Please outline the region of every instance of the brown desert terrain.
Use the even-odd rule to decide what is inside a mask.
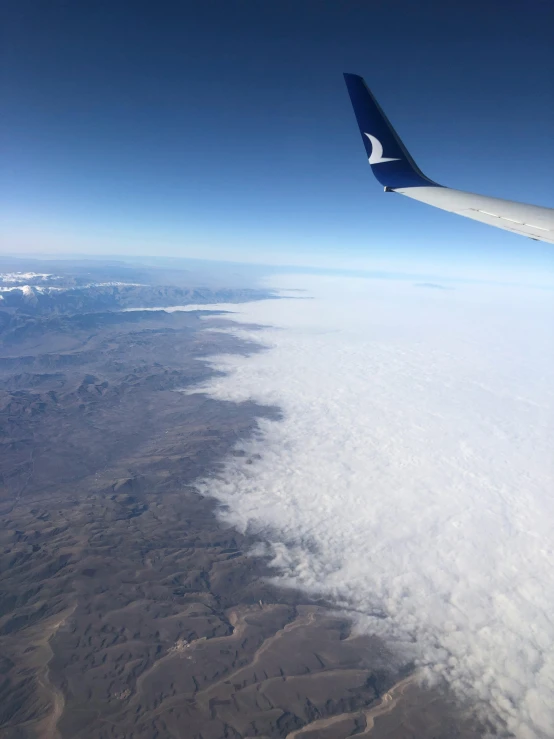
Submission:
[[[215,502],[196,493],[194,480],[217,471],[240,437],[256,432],[258,417],[279,417],[279,409],[215,401],[201,394],[179,393],[213,372],[204,360],[213,353],[259,351],[227,334],[204,330],[217,325],[217,317],[203,322],[199,313],[129,312],[105,312],[64,315],[5,315],[0,350],[0,546],[1,558],[0,631],[0,736],[4,739],[203,739],[271,737],[338,739],[349,736],[395,739],[482,736],[482,732],[459,712],[450,696],[419,687],[409,669],[399,670],[387,648],[376,639],[353,634],[347,616],[335,613],[331,605],[270,584],[265,560],[247,555],[254,542],[219,522]]]

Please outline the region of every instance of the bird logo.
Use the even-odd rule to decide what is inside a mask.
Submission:
[[[396,158],[383,157],[383,147],[381,143],[377,138],[370,134],[364,133],[365,136],[367,136],[371,143],[372,147],[372,151],[370,156],[368,160],[370,165],[387,162],[393,161],[397,161],[400,159]]]

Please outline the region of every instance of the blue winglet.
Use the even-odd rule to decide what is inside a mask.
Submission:
[[[344,77],[370,165],[377,180],[388,189],[405,188],[423,186],[441,187],[423,174],[414,161],[377,102],[361,76],[345,73]]]

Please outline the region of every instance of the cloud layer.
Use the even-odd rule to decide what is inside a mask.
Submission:
[[[313,299],[272,300],[243,305],[217,306],[234,312],[234,320],[269,326],[261,331],[239,330],[240,335],[268,345],[268,351],[247,358],[234,356],[216,357],[213,364],[227,372],[202,389],[219,398],[278,404],[285,413],[282,422],[262,421],[262,435],[244,446],[254,463],[232,456],[220,478],[203,482],[203,488],[229,506],[225,515],[236,526],[261,533],[283,580],[312,592],[322,592],[359,611],[362,627],[385,634],[430,673],[444,675],[459,693],[489,707],[521,739],[554,737],[554,470],[553,305],[553,293],[486,286],[424,291],[408,284],[339,278],[282,277],[280,287],[304,287]]]

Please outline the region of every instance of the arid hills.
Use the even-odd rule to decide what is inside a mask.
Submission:
[[[404,739],[475,737],[482,735],[447,694],[421,687],[409,664],[404,666],[378,639],[355,634],[347,614],[336,612],[331,604],[272,586],[265,560],[248,555],[255,541],[221,524],[216,503],[195,491],[195,479],[216,474],[240,438],[255,432],[260,417],[279,418],[279,408],[216,401],[198,393],[183,393],[213,372],[206,358],[222,352],[249,354],[264,349],[219,331],[217,315],[206,321],[200,312],[120,311],[123,299],[117,298],[109,309],[86,298],[50,308],[34,303],[0,306],[0,736],[4,739],[204,739],[270,737],[339,739],[352,736]],[[198,288],[169,287],[174,299],[198,302]],[[226,290],[225,299],[263,298],[264,293]],[[162,288],[154,284],[148,298],[135,293],[133,300],[159,301]],[[213,288],[204,291],[205,303],[218,298]]]

